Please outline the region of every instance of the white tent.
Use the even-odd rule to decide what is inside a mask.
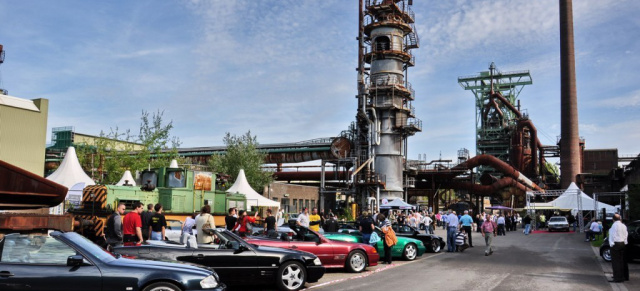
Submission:
[[[129,170],[126,170],[118,183],[115,184],[118,186],[122,186],[126,183],[125,182],[131,186],[136,186],[136,182],[131,173]]]
[[[280,207],[280,203],[267,198],[253,190],[249,184],[247,180],[243,169],[241,169],[235,182],[226,192],[229,193],[234,193],[245,194],[247,201],[247,210],[250,210],[252,206],[271,207]]]
[[[380,205],[380,209],[413,209],[416,207],[405,202],[400,198],[397,198],[392,201],[388,203]]]
[[[80,164],[77,157],[74,147],[69,147],[65,156],[65,157],[56,171],[47,177],[47,179],[53,181],[66,187],[70,190],[75,184],[83,182],[86,186],[91,185],[95,185],[95,182],[85,173]]]
[[[582,210],[594,210],[594,199],[593,199],[579,189],[576,184],[572,182],[570,186],[557,198],[551,202],[552,205],[562,209],[573,209],[572,213],[578,210],[578,193],[580,196],[581,206]],[[596,202],[597,204],[596,209],[601,210],[602,208],[606,208],[607,213],[614,213],[618,211],[614,206],[604,203],[600,202]]]

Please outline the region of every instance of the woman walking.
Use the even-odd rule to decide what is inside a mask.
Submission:
[[[384,256],[383,263],[392,264],[391,247],[397,243],[397,238],[392,228],[389,220],[383,214],[379,214],[377,217],[379,222],[379,227],[381,228],[383,235],[382,239],[384,247]]]

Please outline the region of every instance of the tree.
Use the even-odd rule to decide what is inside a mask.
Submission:
[[[124,171],[129,170],[133,172],[148,168],[167,167],[172,159],[179,159],[177,149],[181,143],[177,137],[171,137],[170,132],[173,127],[172,121],[164,125],[163,120],[164,111],[158,111],[150,116],[148,112],[142,111],[140,130],[140,134],[136,136],[132,135],[129,130],[121,133],[118,128],[111,128],[108,134],[101,132],[99,138],[95,139],[93,143],[84,145],[76,145],[79,161],[85,168],[91,169],[92,176],[101,184],[113,184],[119,181]]]
[[[273,181],[272,172],[264,171],[261,167],[265,160],[266,154],[257,149],[258,143],[256,137],[251,135],[250,130],[242,136],[231,135],[228,131],[223,139],[223,141],[227,148],[225,153],[221,154],[213,155],[208,164],[216,171],[220,173],[224,173],[230,175],[232,180],[235,181],[240,169],[244,169],[247,180],[253,189],[260,193],[263,191],[264,187]]]

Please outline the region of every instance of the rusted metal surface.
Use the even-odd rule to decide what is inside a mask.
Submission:
[[[561,130],[560,153],[561,175],[561,188],[567,188],[571,182],[576,182],[576,178],[581,170],[581,158],[578,117],[575,64],[572,5],[572,0],[559,0],[560,20],[560,44],[561,78]]]
[[[527,191],[527,187],[526,187],[513,178],[509,177],[504,177],[490,185],[483,185],[471,183],[453,182],[449,182],[447,186],[454,189],[470,191],[473,194],[487,196],[492,196],[500,190],[509,187],[515,187],[523,192],[521,195]]]
[[[274,173],[275,179],[281,181],[320,181],[321,177],[321,171],[300,171],[298,172],[278,172]],[[351,172],[337,171],[339,172],[329,171],[325,171],[325,180],[345,180],[349,179]]]
[[[0,161],[0,210],[31,209],[37,209],[45,207],[52,207],[60,204],[65,199],[68,189],[63,186],[3,161]]]
[[[539,191],[545,191],[529,179],[511,166],[497,158],[493,156],[489,155],[478,155],[460,164],[451,170],[472,169],[480,165],[490,166],[506,175],[516,179],[520,183],[532,189]]]
[[[311,148],[306,149],[302,148],[291,152],[286,152],[268,153],[265,159],[265,163],[269,164],[292,163],[297,163],[318,160],[334,160],[347,157],[347,156],[351,150],[351,143],[347,138],[341,137],[336,137],[331,143],[328,150],[323,149]]]
[[[48,230],[71,231],[73,230],[74,222],[74,217],[71,215],[58,215],[40,214],[18,213],[0,213],[0,231],[5,233],[12,232],[30,232],[36,230]]]

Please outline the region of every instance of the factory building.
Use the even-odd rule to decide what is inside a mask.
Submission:
[[[4,161],[38,175],[44,175],[43,166],[45,158],[46,135],[49,101],[41,98],[32,100],[19,98],[6,95],[0,93],[0,160]]]

